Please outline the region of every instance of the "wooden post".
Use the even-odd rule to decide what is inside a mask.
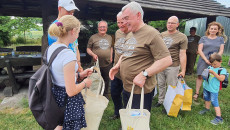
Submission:
[[[48,28],[52,22],[53,21],[57,18],[57,12],[58,8],[57,4],[58,6],[58,1],[55,1],[56,3],[52,3],[55,2],[51,0],[41,0],[42,12],[43,28],[42,44],[42,55],[43,55],[45,51],[48,46],[48,42],[47,35]],[[54,8],[56,9],[56,12],[53,12]]]
[[[5,62],[7,66],[7,68],[10,84],[11,84],[10,87],[12,87],[14,95],[15,94],[17,94],[19,90],[19,86],[20,87],[17,83],[13,73],[12,66],[10,62],[10,60],[6,60]]]
[[[216,16],[209,16],[208,18],[207,16],[206,29],[208,28],[208,24],[214,21],[216,21]]]

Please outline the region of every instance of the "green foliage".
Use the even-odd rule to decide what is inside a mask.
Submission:
[[[23,44],[25,43],[25,41],[23,37],[17,37],[16,40],[16,42],[20,44],[20,43]]]
[[[28,32],[28,33],[32,30],[42,30],[42,27],[40,27],[36,24],[40,24],[42,23],[42,19],[40,18],[21,17],[14,17],[4,16],[0,16],[0,41],[4,42],[3,43],[3,46],[6,46],[10,44],[10,39],[14,36],[22,34],[24,35],[24,39],[26,40],[26,32]]]
[[[12,28],[11,28],[13,24],[13,22],[12,22],[10,17],[8,16],[0,16],[0,41],[4,42],[3,43],[3,46],[6,46],[9,42],[10,44],[10,39],[12,35],[11,30],[12,32]]]
[[[158,21],[152,21],[148,22],[148,25],[152,26],[157,29],[161,32],[163,32],[167,30],[166,24],[167,22],[167,20],[162,20]]]
[[[148,22],[148,25],[152,26],[157,29],[161,32],[163,32],[167,30],[167,20],[162,20],[158,21],[152,21]],[[185,26],[186,22],[186,20],[182,19],[181,21],[180,19],[179,31],[183,33],[184,33]]]
[[[86,20],[85,21],[81,21],[82,25],[84,25],[85,28],[83,29],[81,29],[78,40],[79,44],[79,48],[80,52],[86,52],[87,44],[90,37],[95,34],[98,33],[98,22],[100,21],[96,21]],[[109,20],[108,24],[108,28],[107,33],[111,35],[114,35],[116,31],[118,28],[116,22],[110,22]]]

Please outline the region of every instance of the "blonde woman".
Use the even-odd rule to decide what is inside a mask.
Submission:
[[[197,74],[198,76],[196,80],[196,91],[194,97],[193,95],[194,100],[198,100],[197,99],[199,95],[199,91],[203,80],[201,75],[204,69],[211,65],[210,60],[209,62],[209,57],[212,53],[216,52],[220,55],[222,55],[224,50],[224,38],[222,37],[220,37],[219,30],[220,30],[222,25],[220,23],[216,22],[212,22],[208,24],[208,27],[205,33],[205,36],[202,37],[199,42],[198,48],[198,52],[200,56],[199,59],[197,66]]]
[[[86,127],[85,114],[83,106],[84,102],[83,98],[81,94],[81,90],[86,87],[90,87],[92,82],[90,79],[86,78],[80,84],[75,84],[77,78],[83,78],[87,76],[92,73],[92,70],[88,69],[78,74],[76,74],[78,67],[76,56],[72,50],[68,48],[69,43],[72,43],[78,38],[80,30],[80,23],[78,19],[71,15],[66,15],[61,18],[55,23],[50,26],[48,31],[51,36],[58,37],[57,41],[51,45],[48,49],[47,56],[48,61],[53,52],[58,48],[62,46],[66,47],[66,49],[62,50],[57,56],[51,65],[52,81],[54,85],[52,91],[56,100],[57,104],[61,107],[65,107],[65,113],[63,121],[65,123],[61,124],[63,128],[59,126],[55,129],[64,129],[79,130],[84,127]]]

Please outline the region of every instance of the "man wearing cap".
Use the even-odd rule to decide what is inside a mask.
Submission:
[[[75,6],[75,4],[73,0],[59,0],[58,3],[58,18],[51,24],[58,22],[58,21],[62,16],[67,15],[73,15],[75,10],[81,11]],[[77,62],[79,66],[79,70],[77,71],[83,71],[83,68],[81,67],[80,58],[80,53],[78,47],[78,40],[77,40],[73,43],[69,44],[69,48],[76,54],[77,58]],[[48,44],[49,46],[53,43],[57,41],[57,38],[49,35],[48,33]]]
[[[102,76],[105,82],[105,87],[104,96],[108,98],[109,90],[109,80],[110,82],[109,75],[109,71],[112,65],[112,57],[113,51],[112,42],[112,38],[111,36],[107,34],[107,30],[108,26],[106,21],[100,21],[98,24],[98,33],[92,35],[88,41],[87,49],[87,53],[93,58],[93,61],[95,61],[99,60],[99,65],[101,73]]]

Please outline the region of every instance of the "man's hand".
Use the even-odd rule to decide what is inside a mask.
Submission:
[[[115,66],[110,69],[109,74],[110,79],[113,80],[116,73],[118,73],[118,72],[120,68],[120,66],[116,64]]]
[[[114,58],[110,57],[110,61],[112,64],[113,59]]]
[[[146,79],[146,78],[143,74],[143,72],[140,73],[134,78],[133,83],[138,86],[142,88],[144,86]]]
[[[180,72],[178,75],[178,77],[181,76],[184,78],[185,74],[185,72]]]
[[[79,66],[78,71],[79,72],[83,72],[83,70],[82,66]]]
[[[98,60],[98,57],[95,53],[93,56],[93,60],[96,61]]]

